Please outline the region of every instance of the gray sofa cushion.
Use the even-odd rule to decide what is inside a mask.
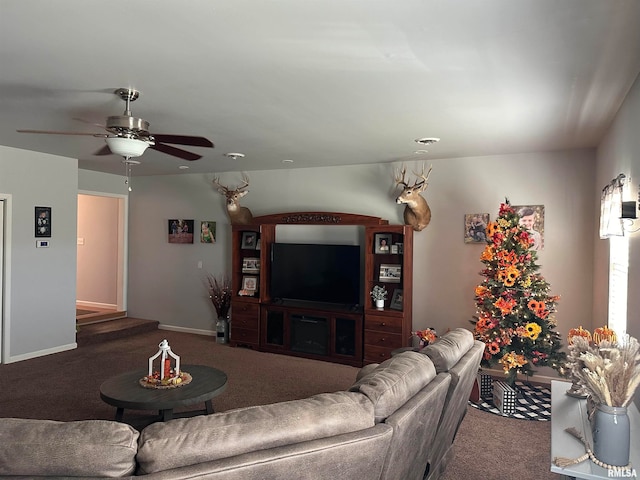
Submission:
[[[0,475],[45,476],[76,476],[119,477],[133,474],[136,466],[135,459],[139,432],[128,425],[110,421],[96,420],[69,422],[60,422],[45,420],[6,418],[0,420]]]
[[[243,408],[221,413],[153,424],[143,430],[140,439],[137,459],[139,464],[138,474],[145,474],[234,456],[254,451],[323,438],[368,428],[374,426],[373,407],[370,401],[362,394],[347,392],[337,392],[318,395],[305,399],[268,405]]]
[[[359,391],[368,397],[374,405],[376,422],[381,422],[394,412],[432,380],[437,375],[432,362],[427,356],[411,351],[407,351],[394,356],[380,364],[371,372],[361,378],[351,387],[349,391]]]
[[[448,371],[471,349],[474,344],[474,337],[472,331],[462,328],[456,328],[441,337],[434,343],[428,345],[419,352],[425,354],[432,360],[437,372],[439,373]]]

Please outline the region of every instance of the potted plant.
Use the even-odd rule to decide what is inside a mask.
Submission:
[[[387,297],[387,291],[385,286],[375,285],[370,293],[371,297],[373,300],[377,309],[382,311],[384,307],[384,302]]]

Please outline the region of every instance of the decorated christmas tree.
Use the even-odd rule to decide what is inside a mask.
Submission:
[[[487,226],[487,245],[480,258],[485,267],[480,273],[485,278],[475,290],[477,313],[473,320],[475,337],[486,344],[482,366],[491,367],[498,363],[502,366],[508,384],[513,385],[519,373],[529,376],[535,372],[534,368],[544,366],[560,369],[565,364],[566,354],[560,351],[561,345],[560,335],[555,331],[556,324],[553,317],[559,297],[549,294],[549,285],[538,272],[537,253],[530,249],[534,241],[533,237],[524,226],[519,224],[519,217],[507,199],[500,207],[498,218]]]

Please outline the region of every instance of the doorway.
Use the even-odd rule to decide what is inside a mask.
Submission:
[[[77,272],[76,315],[77,323],[85,324],[126,317],[126,283],[127,216],[127,196],[82,191],[78,196],[77,257]]]

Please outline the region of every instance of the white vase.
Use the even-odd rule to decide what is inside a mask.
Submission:
[[[384,308],[384,299],[376,299],[375,301],[375,305],[378,310],[383,310]]]

